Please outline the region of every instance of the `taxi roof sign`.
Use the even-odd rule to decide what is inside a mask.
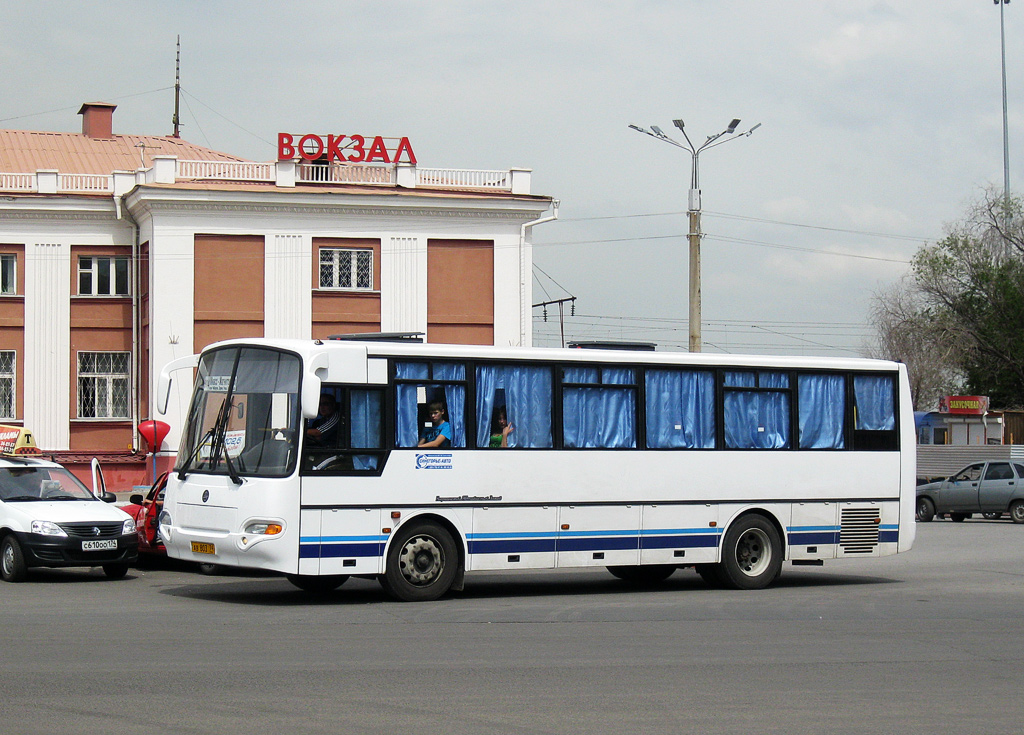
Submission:
[[[0,455],[37,455],[42,454],[41,450],[37,447],[31,431],[22,427],[0,425]]]

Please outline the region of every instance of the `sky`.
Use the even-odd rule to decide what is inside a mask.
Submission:
[[[534,228],[534,301],[575,298],[574,311],[535,308],[534,344],[553,347],[565,339],[654,341],[661,349],[686,350],[688,299],[687,199],[691,160],[687,152],[628,128],[657,126],[681,141],[671,121],[681,119],[697,145],[740,117],[739,134],[760,123],[752,134],[704,151],[699,159],[702,212],[702,338],[705,352],[843,356],[862,354],[873,339],[869,318],[872,295],[904,276],[917,249],[940,238],[989,187],[1003,188],[1000,7],[989,0],[635,0],[541,1],[437,0],[293,2],[73,2],[0,0],[0,128],[80,132],[83,101],[115,102],[114,133],[164,135],[171,133],[176,36],[181,36],[182,138],[259,162],[275,159],[278,131],[408,136],[421,166],[497,170],[519,167],[533,170],[532,191],[559,200],[558,220]],[[1011,191],[1024,176],[1024,1],[1005,5]]]

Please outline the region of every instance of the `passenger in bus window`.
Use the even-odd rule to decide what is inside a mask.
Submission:
[[[325,393],[320,396],[319,411],[318,416],[310,421],[306,430],[307,442],[311,445],[328,447],[337,446],[337,436],[340,420],[340,415],[338,411],[337,400],[333,394]]]
[[[515,430],[513,425],[509,423],[505,406],[500,406],[496,411],[496,417],[492,425],[489,448],[508,448],[508,435]]]
[[[441,402],[433,402],[428,405],[428,413],[433,425],[419,441],[418,446],[425,448],[446,448],[452,446],[452,430],[447,415],[447,410]]]

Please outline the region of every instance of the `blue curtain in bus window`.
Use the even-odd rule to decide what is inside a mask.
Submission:
[[[606,387],[563,388],[563,423],[565,446],[573,448],[624,448],[636,446],[636,432],[635,419],[636,411],[634,390]]]
[[[855,429],[859,430],[878,431],[886,431],[895,429],[894,402],[894,382],[890,377],[882,376],[854,376],[854,386],[856,417]]]
[[[489,446],[492,423],[496,411],[495,398],[499,391],[504,391],[506,416],[514,428],[508,439],[508,446],[515,447],[540,448],[552,446],[552,372],[550,368],[507,365],[503,366],[482,366],[477,368],[477,446],[484,448]]]
[[[396,445],[400,447],[415,447],[419,439],[419,434],[417,400],[417,385],[411,384],[397,384],[396,389]],[[429,376],[429,364],[423,363],[398,362],[396,366],[396,380],[426,380]]]
[[[734,390],[726,389],[724,397],[724,419],[725,443],[728,448],[751,449],[762,449],[785,448],[789,446],[789,422],[790,412],[788,394],[783,393]]]
[[[354,449],[366,448],[371,449],[381,449],[383,412],[381,391],[352,389],[350,393],[351,414],[350,419],[350,447]],[[373,470],[377,468],[378,458],[372,455],[352,455],[353,468],[357,470]]]
[[[600,382],[600,374],[598,368],[592,367],[566,367],[563,371],[563,382],[570,383],[579,383],[596,384]]]
[[[753,372],[743,372],[733,371],[724,373],[724,385],[727,387],[748,387],[752,388],[756,386],[756,374]]]
[[[789,377],[787,373],[777,372],[767,372],[763,371],[758,373],[758,386],[762,388],[789,388]]]
[[[453,447],[466,447],[465,420],[465,385],[445,385],[442,390],[453,435]],[[465,368],[464,364],[446,363],[433,363],[433,376],[435,380],[452,380],[465,381]]]
[[[843,424],[845,412],[845,378],[839,375],[799,375],[798,380],[799,420],[799,444],[801,448],[823,449],[844,447]]]
[[[648,446],[652,448],[715,448],[714,402],[714,378],[711,372],[667,370],[648,370],[646,374],[646,425]]]

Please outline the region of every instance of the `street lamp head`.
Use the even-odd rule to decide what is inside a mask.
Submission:
[[[726,132],[730,134],[734,133],[736,129],[740,123],[740,119],[733,119],[730,123],[726,130]]]
[[[658,126],[653,125],[652,124],[651,129],[657,136],[662,137],[667,137],[664,133]]]
[[[684,123],[682,119],[675,119],[674,118],[673,123],[680,131],[684,131]]]
[[[646,130],[634,124],[631,124],[627,126],[630,127],[628,128],[641,132],[647,132]]]

